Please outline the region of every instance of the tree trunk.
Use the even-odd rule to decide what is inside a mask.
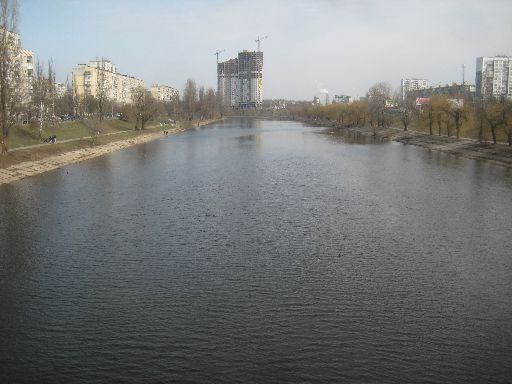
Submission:
[[[483,137],[484,123],[482,117],[480,120],[478,135],[478,140],[481,144],[483,141]]]
[[[39,132],[39,139],[43,138],[42,137],[43,124],[43,120],[44,106],[42,102],[41,101],[40,110],[40,117]]]
[[[433,134],[433,123],[431,120],[429,123],[429,133],[431,137]]]
[[[7,137],[2,136],[1,149],[1,153],[2,155],[7,153],[8,152],[7,143]]]
[[[493,139],[493,142],[496,146],[497,142],[496,134],[495,130],[495,126],[491,125],[491,131]]]

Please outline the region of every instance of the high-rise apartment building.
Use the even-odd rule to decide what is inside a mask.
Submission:
[[[496,56],[494,57],[478,57],[476,60],[476,90],[477,96],[484,98],[500,98],[504,97],[512,99],[512,57],[500,56]]]
[[[428,88],[428,80],[426,79],[419,79],[414,78],[410,79],[402,79],[401,81],[401,85],[402,99],[406,99],[405,98],[408,92],[411,92],[420,90]]]
[[[222,100],[224,106],[231,108],[238,108],[239,94],[239,88],[238,81],[239,83],[238,70],[238,58],[235,58],[219,63],[217,68],[218,74],[218,93]]]
[[[263,52],[255,52],[243,51],[238,54],[238,58],[228,60],[224,62],[218,63],[217,69],[218,79],[218,94],[222,97],[223,105],[235,109],[257,108],[261,107],[263,96],[263,78],[262,74],[263,62]]]
[[[144,82],[134,77],[118,73],[115,65],[108,60],[97,60],[84,64],[80,64],[73,69],[72,76],[73,92],[75,97],[81,98],[89,95],[96,97],[100,94],[99,91],[103,88],[107,99],[114,102],[122,104],[127,104],[132,103],[132,93],[135,88],[140,86],[144,87]]]

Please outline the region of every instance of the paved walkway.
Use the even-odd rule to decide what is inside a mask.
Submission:
[[[135,145],[151,141],[163,137],[163,132],[156,132],[154,133],[149,133],[129,139],[77,150],[45,158],[41,160],[24,162],[5,168],[0,168],[0,185],[8,183],[55,169],[65,165],[79,162],[106,154]],[[181,127],[169,129],[169,134],[173,134],[184,131]],[[23,147],[23,149],[32,148],[30,147]]]

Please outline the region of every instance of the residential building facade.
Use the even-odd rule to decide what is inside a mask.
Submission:
[[[55,94],[57,98],[61,98],[65,96],[67,89],[66,84],[57,82],[55,84]]]
[[[18,33],[5,30],[0,27],[0,34],[2,39],[6,42],[7,50],[6,54],[9,56],[12,64],[7,70],[7,76],[16,78],[16,85],[17,95],[24,104],[31,102],[33,91],[34,67],[35,59],[33,52],[22,47],[20,35]]]
[[[435,95],[444,96],[451,98],[470,98],[474,97],[475,93],[475,85],[468,82],[463,83],[465,84],[460,84],[454,83],[450,85],[439,85],[434,87],[430,87],[412,92],[413,95],[418,98],[428,98]]]
[[[107,60],[92,61],[87,64],[80,64],[73,69],[72,76],[73,91],[74,97],[81,98],[88,96],[98,97],[102,88],[106,98],[110,101],[121,104],[128,104],[132,103],[132,94],[134,89],[138,87],[144,87],[144,81],[131,76],[118,73],[115,65]]]
[[[164,102],[170,102],[174,100],[178,99],[179,94],[178,90],[172,87],[164,85],[153,84],[150,90],[152,97],[156,99],[157,100]]]
[[[478,57],[476,60],[476,93],[478,97],[487,98],[504,98],[512,99],[512,57],[502,56],[497,56],[493,57]]]
[[[22,98],[24,103],[28,103],[32,100],[33,92],[32,86],[34,78],[34,65],[35,59],[34,54],[32,51],[22,48],[20,50],[21,72],[21,76]]]
[[[428,80],[426,79],[420,79],[412,78],[410,79],[401,79],[401,89],[402,99],[405,99],[406,95],[410,92],[414,92],[419,90],[428,88]]]
[[[222,99],[223,106],[234,109],[238,107],[239,94],[238,75],[238,58],[231,59],[224,62],[218,63],[217,69],[218,75],[218,94]]]

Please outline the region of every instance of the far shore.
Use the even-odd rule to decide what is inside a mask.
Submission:
[[[382,128],[373,128],[369,126],[341,126],[336,123],[323,121],[308,120],[303,122],[313,125],[330,129],[330,133],[337,134],[349,133],[352,135],[366,137],[374,137],[382,141],[392,141],[399,142],[405,145],[413,145],[422,147],[431,150],[443,152],[452,155],[473,159],[482,160],[501,166],[512,168],[512,147],[504,143],[500,143],[496,145],[487,142],[481,143],[473,139],[433,135],[429,135],[429,133],[411,130],[405,131],[403,129],[394,127]]]
[[[9,159],[14,163],[4,167],[0,167],[0,184],[7,184],[25,178],[36,175],[62,167],[66,165],[80,162],[110,153],[119,150],[158,139],[164,136],[164,130],[169,135],[177,134],[182,132],[212,123],[219,120],[202,120],[181,123],[174,126],[168,125],[157,126],[143,131],[132,131],[122,132],[118,135],[100,135],[98,138],[99,144],[91,146],[89,141],[79,139],[70,141],[65,143],[49,144],[42,146],[34,146],[25,148],[21,148],[13,151],[17,156],[15,159]],[[28,161],[15,161],[24,158],[18,156],[17,152],[25,152],[24,155],[32,159]],[[13,156],[9,152],[6,156]]]

